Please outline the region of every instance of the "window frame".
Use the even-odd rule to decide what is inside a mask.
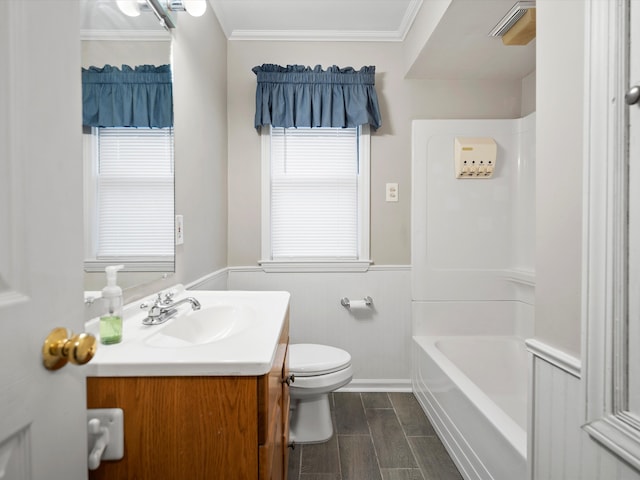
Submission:
[[[173,241],[174,255],[134,256],[121,256],[97,257],[98,231],[97,211],[98,205],[97,191],[98,185],[98,166],[99,156],[98,127],[83,127],[83,142],[84,176],[83,180],[84,190],[84,271],[90,273],[103,272],[106,266],[117,264],[124,264],[123,272],[166,272],[175,270],[175,236]],[[175,190],[174,192],[174,206],[175,204]],[[175,208],[174,210],[174,223],[175,221]]]
[[[261,244],[261,259],[258,263],[265,272],[362,272],[367,271],[372,263],[370,258],[370,125],[363,125],[358,128],[358,160],[359,164],[358,175],[358,259],[327,258],[313,259],[301,257],[284,260],[272,258],[271,231],[271,125],[266,125],[261,127]]]

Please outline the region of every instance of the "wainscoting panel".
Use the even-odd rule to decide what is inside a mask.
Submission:
[[[594,441],[590,437],[581,427],[584,419],[584,391],[581,378],[563,368],[563,358],[556,364],[552,356],[547,355],[545,360],[531,352],[531,373],[532,382],[530,423],[532,427],[529,435],[530,474],[530,478],[536,480],[640,480],[640,473],[635,470]]]
[[[213,272],[198,279],[186,286],[187,289],[198,290],[227,290],[228,276],[228,269],[224,268]]]
[[[354,380],[351,387],[363,390],[410,390],[410,360],[411,320],[410,267],[405,266],[372,267],[368,272],[337,273],[333,272],[285,273],[265,273],[259,268],[229,268],[228,290],[283,290],[291,293],[290,312],[290,333],[291,343],[321,343],[345,349],[351,354],[354,371]],[[371,307],[350,310],[340,304],[341,298],[346,297],[352,300],[360,300],[369,295],[374,300]]]

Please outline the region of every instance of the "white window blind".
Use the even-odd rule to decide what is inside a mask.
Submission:
[[[357,259],[359,254],[359,215],[358,176],[359,172],[358,151],[358,128],[341,129],[327,128],[297,129],[271,128],[271,157],[270,214],[271,256],[272,260],[301,259]]]
[[[97,235],[96,258],[131,257],[144,258],[170,256],[174,255],[174,183],[173,132],[172,128],[158,129],[124,128],[98,128],[97,205]]]

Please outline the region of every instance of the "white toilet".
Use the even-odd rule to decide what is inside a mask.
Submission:
[[[331,346],[312,344],[290,344],[289,349],[289,371],[295,376],[295,380],[290,386],[290,394],[291,402],[289,440],[298,444],[309,443],[319,443],[328,440],[333,435],[333,426],[330,410],[328,394],[350,382],[352,378],[351,356],[348,352]]]

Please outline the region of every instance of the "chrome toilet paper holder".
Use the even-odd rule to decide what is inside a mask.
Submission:
[[[351,306],[351,302],[349,298],[347,297],[343,297],[340,301],[341,305],[345,307],[346,308],[350,308]],[[368,307],[370,307],[373,303],[372,297],[370,296],[366,296],[362,301],[364,301],[364,304]],[[356,301],[356,302],[360,302],[361,301]]]

